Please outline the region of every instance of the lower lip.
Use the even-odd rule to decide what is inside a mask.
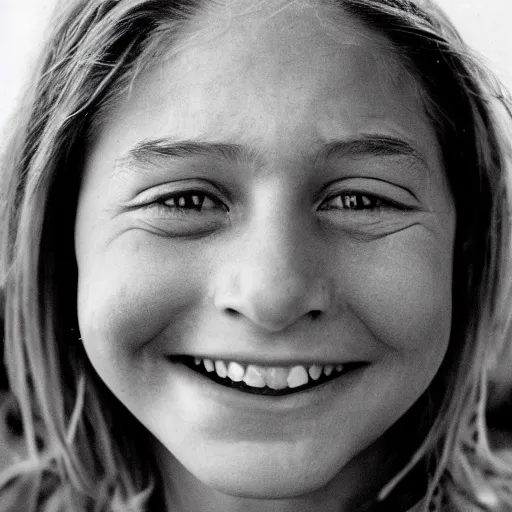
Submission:
[[[287,412],[329,403],[333,398],[339,398],[340,393],[345,393],[357,383],[369,366],[364,366],[342,374],[338,377],[323,384],[295,393],[282,396],[269,396],[246,393],[232,388],[221,385],[180,363],[169,362],[173,367],[173,373],[183,380],[187,387],[203,397],[224,406],[242,410],[269,412]]]

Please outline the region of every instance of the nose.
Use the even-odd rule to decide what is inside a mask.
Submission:
[[[331,295],[329,283],[324,274],[324,269],[320,261],[320,249],[314,244],[308,243],[307,237],[294,235],[293,229],[281,223],[275,228],[254,230],[239,242],[237,249],[231,252],[230,259],[224,266],[224,271],[219,274],[214,295],[215,306],[223,314],[236,318],[246,320],[269,332],[279,332],[301,320],[316,320],[328,311],[331,303]]]

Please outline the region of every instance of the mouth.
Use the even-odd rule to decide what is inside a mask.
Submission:
[[[252,364],[246,364],[234,361],[217,360],[183,355],[169,357],[173,363],[180,363],[218,384],[246,393],[276,397],[297,393],[315,388],[368,365],[368,362],[351,362],[327,364],[323,365],[319,364],[284,366],[263,366]]]

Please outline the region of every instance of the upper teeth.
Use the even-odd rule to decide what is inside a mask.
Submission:
[[[207,372],[216,372],[219,377],[224,378],[229,377],[232,381],[237,382],[243,381],[249,386],[262,388],[266,386],[273,389],[278,390],[286,388],[294,388],[307,384],[310,379],[314,381],[318,380],[323,373],[327,376],[331,375],[334,371],[340,374],[343,370],[343,364],[333,365],[332,364],[324,365],[315,364],[308,366],[298,365],[290,367],[265,367],[251,364],[247,365],[232,361],[227,363],[221,360],[212,360],[208,359],[194,358],[195,365],[203,364]]]

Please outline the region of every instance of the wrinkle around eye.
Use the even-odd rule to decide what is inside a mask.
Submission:
[[[167,238],[170,236],[162,230],[150,225],[136,225],[130,224],[130,225],[116,232],[111,236],[107,240],[107,245],[117,242],[121,238],[130,233],[139,231],[150,232],[151,234]]]
[[[325,229],[335,236],[341,234],[344,236],[348,236],[355,240],[364,242],[377,240],[384,237],[391,236],[415,227],[419,226],[423,227],[422,221],[415,219],[410,219],[406,222],[402,219],[400,220],[378,220],[371,223],[367,222],[363,224],[357,225],[356,223],[340,226],[333,222],[328,225]]]
[[[178,217],[171,220],[163,218],[159,220],[157,219],[147,220],[143,218],[139,218],[135,219],[136,225],[129,226],[128,230],[141,230],[167,239],[171,238],[187,240],[202,239],[210,237],[222,229],[223,226],[215,225],[211,225],[205,228],[190,228],[191,221],[187,219]]]

